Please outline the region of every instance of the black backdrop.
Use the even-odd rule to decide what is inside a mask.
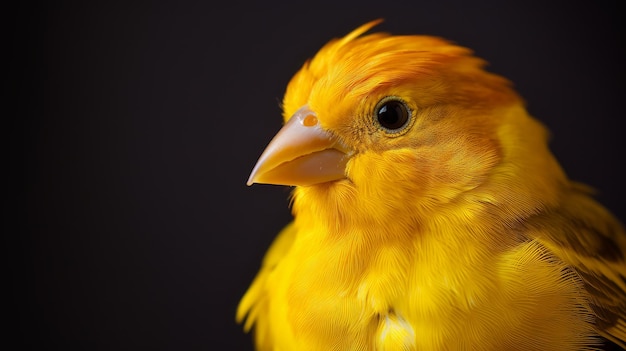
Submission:
[[[549,126],[553,133],[551,146],[571,178],[594,185],[600,200],[622,219],[626,220],[626,187],[623,182],[624,140],[622,126],[624,95],[624,36],[619,20],[617,2],[493,1],[471,3],[462,1],[319,4],[310,2],[295,8],[202,2],[63,2],[21,5],[20,11],[5,13],[11,20],[6,34],[18,44],[4,54],[12,61],[6,69],[11,79],[10,99],[19,109],[8,114],[11,134],[19,139],[7,148],[10,156],[22,161],[5,171],[21,180],[20,196],[8,201],[8,223],[18,222],[17,230],[5,225],[5,250],[12,281],[6,287],[13,299],[7,305],[17,307],[9,332],[25,350],[39,345],[70,350],[212,350],[216,349],[251,350],[250,339],[234,321],[235,306],[259,267],[261,258],[276,232],[290,219],[287,188],[265,185],[245,186],[245,181],[257,157],[281,124],[279,103],[290,76],[329,39],[345,34],[362,23],[380,17],[387,19],[376,29],[401,34],[418,33],[442,36],[472,48],[491,63],[489,69],[510,78],[527,101],[530,112]]]

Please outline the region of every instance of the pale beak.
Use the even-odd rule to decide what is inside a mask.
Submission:
[[[296,112],[275,136],[268,145],[260,157],[250,175],[247,184],[259,183],[296,186],[307,186],[346,178],[345,173],[345,167],[349,157],[344,147],[329,133],[321,128],[314,112],[305,105]]]

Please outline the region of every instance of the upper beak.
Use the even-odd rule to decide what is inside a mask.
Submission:
[[[321,128],[314,112],[305,105],[296,112],[275,136],[268,145],[260,157],[250,175],[247,184],[260,183],[295,186],[306,186],[345,178],[345,167],[349,158],[344,147],[329,133]]]

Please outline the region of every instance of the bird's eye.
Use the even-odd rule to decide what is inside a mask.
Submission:
[[[375,111],[375,119],[382,128],[390,133],[397,133],[403,130],[407,126],[411,116],[411,113],[408,107],[403,101],[396,97],[388,97],[381,100],[377,105]]]

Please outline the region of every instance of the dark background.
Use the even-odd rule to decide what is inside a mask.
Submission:
[[[527,101],[529,110],[553,130],[551,146],[570,177],[595,186],[599,199],[624,221],[626,217],[626,188],[621,170],[624,162],[624,39],[617,2],[514,1],[464,2],[460,1],[320,4],[308,1],[300,9],[267,5],[256,8],[242,3],[212,4],[208,2],[56,2],[47,4],[23,3],[17,11],[4,13],[10,20],[5,34],[18,45],[7,51],[10,103],[19,108],[8,116],[10,134],[18,140],[9,144],[8,155],[20,162],[4,171],[18,178],[21,192],[14,200],[9,197],[4,247],[12,280],[6,287],[13,299],[7,303],[19,312],[11,316],[9,333],[25,350],[41,345],[69,350],[212,350],[216,349],[251,350],[251,340],[234,321],[235,306],[256,273],[263,255],[277,231],[290,219],[287,188],[265,185],[245,186],[247,177],[262,149],[281,125],[279,103],[289,78],[320,46],[370,20],[381,17],[387,20],[375,29],[401,34],[431,34],[445,37],[470,48],[491,63],[490,70],[510,78]]]

